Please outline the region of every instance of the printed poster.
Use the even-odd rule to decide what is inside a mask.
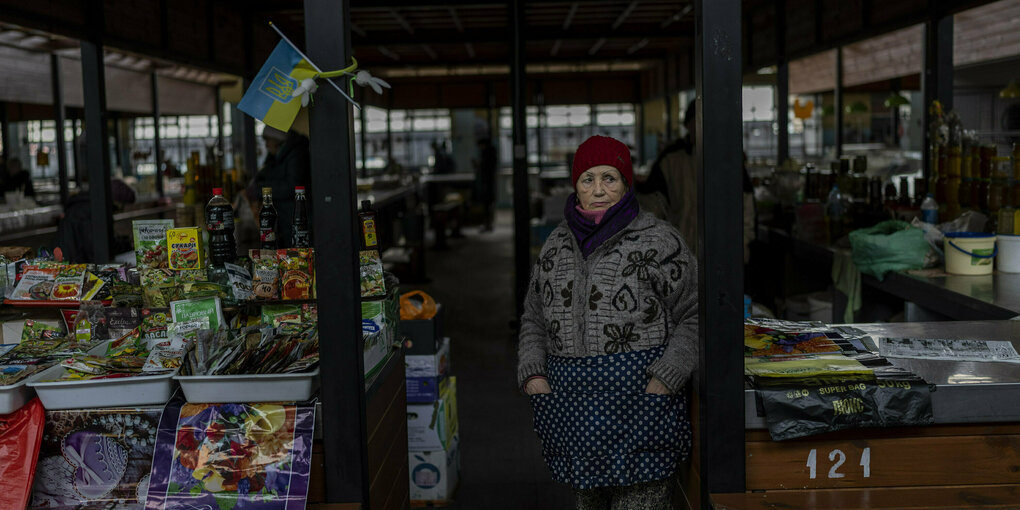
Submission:
[[[314,405],[245,404],[182,404],[174,400],[166,407],[158,429],[146,510],[300,510],[305,509],[311,462],[314,420]]]
[[[138,510],[144,508],[154,445],[162,408],[141,408],[137,409],[95,409],[52,411],[46,412],[44,434],[36,470],[31,509],[99,509]]]

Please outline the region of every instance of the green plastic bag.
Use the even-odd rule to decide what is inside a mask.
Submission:
[[[854,262],[862,273],[868,274],[882,280],[887,272],[923,268],[926,255],[930,248],[924,236],[924,232],[904,221],[888,220],[869,228],[855,230],[848,235],[852,248]]]

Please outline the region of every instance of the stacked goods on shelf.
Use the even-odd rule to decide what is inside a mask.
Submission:
[[[405,371],[407,395],[409,477],[410,499],[414,504],[443,505],[449,502],[457,486],[459,475],[459,442],[456,394],[456,378],[450,375],[450,340],[442,335],[442,306],[420,291],[416,291],[401,296],[401,329],[406,339]]]
[[[863,332],[850,326],[832,326],[819,322],[799,322],[765,319],[746,319],[744,327],[745,357],[745,375],[756,391],[759,407],[764,413],[772,439],[778,441],[844,429],[930,424],[933,420],[929,385],[921,378],[869,350],[865,344],[875,342]]]
[[[382,295],[366,295],[363,278],[361,307],[362,313],[362,330],[364,342],[364,375],[367,380],[375,375],[386,363],[401,335],[402,327],[399,317],[399,303],[398,280],[392,274],[386,274],[382,280]]]

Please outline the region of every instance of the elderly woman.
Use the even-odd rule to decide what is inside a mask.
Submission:
[[[542,441],[545,460],[556,480],[571,485],[577,493],[578,509],[669,509],[673,475],[680,460],[688,457],[691,438],[684,389],[697,359],[697,264],[675,227],[639,209],[634,193],[632,165],[628,147],[614,139],[595,135],[580,145],[573,160],[572,177],[576,193],[567,198],[564,222],[553,231],[541,251],[529,285],[519,339],[518,384],[531,399],[535,416],[535,429]]]

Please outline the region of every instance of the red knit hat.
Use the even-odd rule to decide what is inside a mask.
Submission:
[[[618,170],[629,186],[633,185],[633,172],[630,151],[625,144],[613,138],[598,135],[594,135],[581,144],[574,155],[571,175],[574,186],[581,174],[591,168],[600,165],[610,165]]]

